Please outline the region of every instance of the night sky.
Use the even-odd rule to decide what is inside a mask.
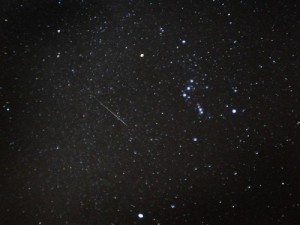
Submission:
[[[299,76],[300,40],[300,9],[298,1],[202,0],[171,1],[129,0],[1,0],[0,13],[0,90],[1,122],[0,147],[0,223],[4,225],[129,225],[133,224],[182,225],[300,225],[300,150],[299,143],[300,113],[300,80]]]

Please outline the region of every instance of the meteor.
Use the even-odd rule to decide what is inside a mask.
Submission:
[[[128,125],[118,116],[112,111],[104,104],[99,100],[95,97],[96,101],[103,107],[108,111],[118,120],[123,124],[128,127]]]

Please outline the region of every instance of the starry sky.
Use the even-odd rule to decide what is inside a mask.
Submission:
[[[0,95],[1,111],[0,160],[0,220],[7,225],[23,224],[50,225],[64,224],[77,225],[93,224],[110,225],[152,224],[159,225],[225,225],[229,224],[260,225],[300,225],[300,156],[299,149],[300,105],[299,53],[300,27],[300,9],[298,1],[202,0],[171,1],[157,0],[1,0],[0,15]]]

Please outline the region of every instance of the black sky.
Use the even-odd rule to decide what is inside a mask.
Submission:
[[[299,105],[299,3],[295,1],[149,1],[135,0],[129,1],[55,0],[40,1],[34,0],[2,0],[0,15],[0,78],[1,126],[0,221],[4,224],[123,224],[194,224],[299,225],[300,196],[299,143],[300,110]]]

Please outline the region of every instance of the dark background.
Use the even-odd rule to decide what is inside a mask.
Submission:
[[[0,101],[1,105],[0,180],[0,224],[16,224],[115,224],[189,224],[298,225],[300,208],[299,130],[300,124],[299,101],[299,14],[300,10],[298,1],[227,1],[223,0],[195,1],[157,1],[135,0],[129,1],[55,0],[0,0]]]

